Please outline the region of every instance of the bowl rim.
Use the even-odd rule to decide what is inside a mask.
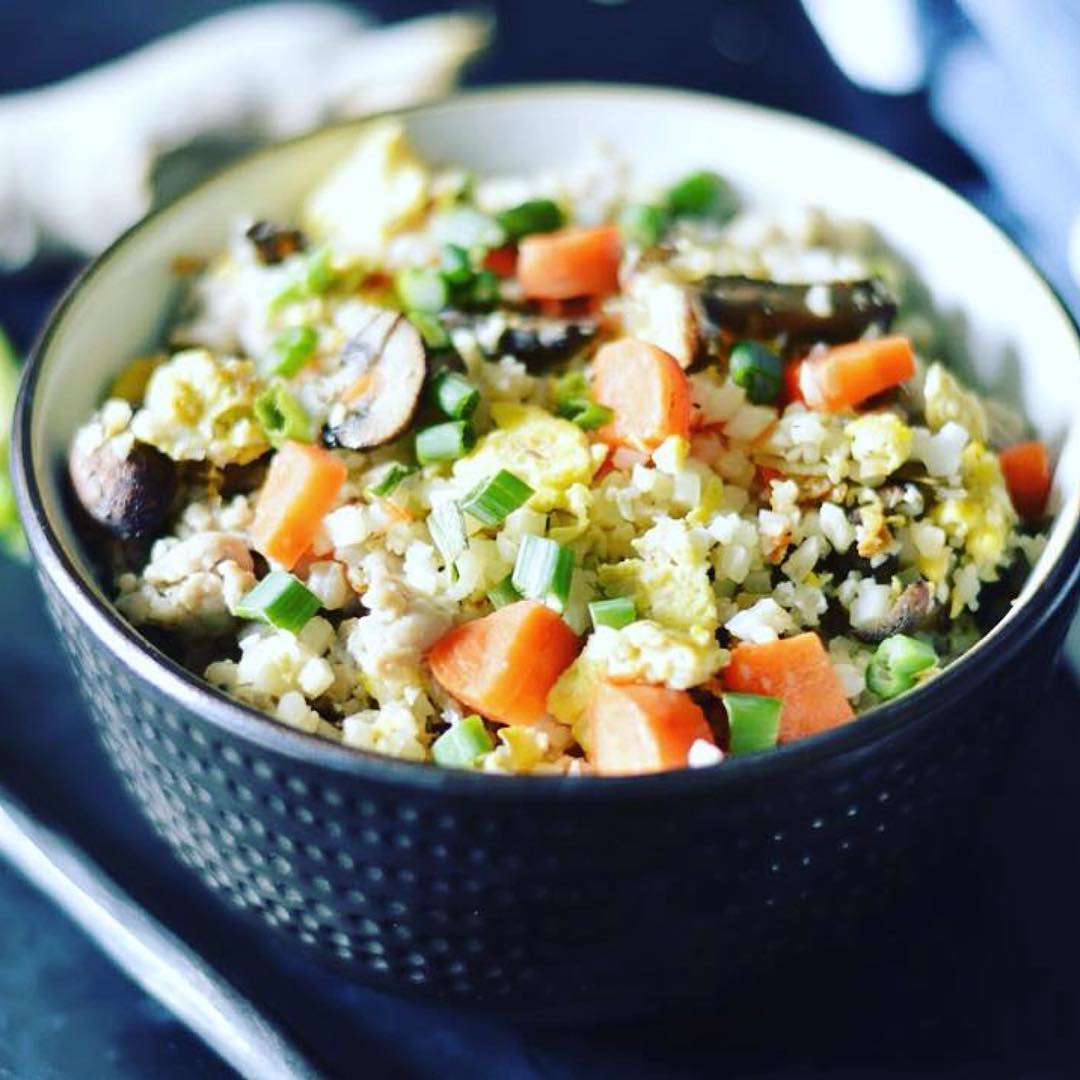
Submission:
[[[855,721],[761,754],[725,760],[722,768],[687,769],[628,776],[502,775],[437,767],[362,750],[294,729],[214,688],[151,644],[98,593],[71,560],[46,514],[31,451],[36,386],[53,340],[77,294],[124,253],[127,243],[148,225],[255,160],[338,129],[360,127],[375,115],[334,121],[246,153],[135,222],[81,270],[56,303],[30,351],[20,383],[12,431],[11,466],[18,506],[38,573],[55,585],[86,627],[133,675],[179,706],[252,747],[298,764],[328,770],[338,777],[404,786],[415,790],[481,800],[507,798],[574,800],[624,796],[649,801],[682,793],[709,791],[728,793],[804,764],[854,753],[885,740],[926,708],[937,709],[958,702],[971,686],[989,678],[1060,611],[1080,585],[1080,491],[1073,501],[1076,519],[1058,557],[1008,615],[938,677],[901,697],[874,707]],[[376,115],[407,116],[461,103],[544,96],[657,97],[744,112],[768,122],[796,123],[879,159],[882,167],[907,174],[933,189],[957,210],[974,215],[992,229],[1028,270],[1080,342],[1080,327],[1067,305],[1032,260],[1004,230],[941,181],[871,141],[797,114],[706,92],[649,84],[570,81],[507,84],[466,89],[441,99]]]

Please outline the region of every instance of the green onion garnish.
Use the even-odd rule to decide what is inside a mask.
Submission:
[[[511,575],[510,574],[487,592],[487,596],[495,609],[500,608],[516,602],[523,598],[514,586]]]
[[[311,422],[309,416],[281,379],[275,379],[255,399],[253,409],[255,417],[273,447],[278,447],[287,441],[313,442]]]
[[[560,545],[553,540],[529,534],[523,538],[511,577],[513,585],[524,597],[543,601],[559,611],[563,609],[569,596],[574,566],[574,555],[571,550]]]
[[[266,368],[266,375],[277,375],[287,378],[291,377],[303,368],[315,351],[318,341],[318,333],[310,326],[294,326],[281,331],[275,338],[271,346],[271,356]]]
[[[884,700],[889,700],[911,689],[915,684],[917,675],[937,664],[938,658],[934,648],[924,641],[902,634],[897,634],[885,639],[877,648],[866,671],[867,686],[874,693]]]
[[[459,292],[458,299],[463,306],[470,307],[485,307],[496,303],[500,297],[500,285],[498,276],[489,270],[484,269],[475,273],[468,285]]]
[[[472,515],[478,521],[487,526],[499,525],[508,515],[525,503],[535,493],[529,485],[507,470],[500,470],[497,474],[478,484],[461,502],[462,510]]]
[[[504,231],[507,241],[513,242],[529,234],[551,232],[561,227],[565,222],[565,215],[559,206],[550,199],[537,199],[528,201],[499,213],[496,218],[498,224]]]
[[[615,629],[619,629],[635,621],[637,616],[633,600],[629,597],[618,597],[609,599],[594,601],[588,604],[588,610],[594,629],[603,626]]]
[[[442,412],[451,418],[461,420],[472,415],[480,401],[480,391],[475,385],[457,371],[444,370],[435,377],[432,383],[432,394],[435,402]]]
[[[437,317],[429,313],[417,311],[409,311],[407,315],[408,319],[420,333],[426,346],[430,349],[434,350],[447,349],[451,344],[450,335]]]
[[[493,742],[480,717],[474,714],[464,718],[452,726],[437,738],[432,745],[432,756],[436,764],[445,767],[472,768],[480,757],[493,749]]]
[[[328,249],[322,248],[308,255],[299,274],[293,277],[288,284],[271,299],[269,307],[272,313],[289,304],[305,300],[327,291],[334,282],[335,274]]]
[[[729,730],[729,752],[734,754],[760,751],[775,747],[780,729],[781,700],[773,697],[744,693],[724,693],[722,698],[727,714]]]
[[[755,404],[768,404],[775,401],[779,393],[782,381],[783,363],[778,355],[757,342],[744,340],[734,343],[730,355],[730,373],[733,382],[745,390],[750,401]]]
[[[378,497],[385,497],[390,495],[405,478],[416,472],[415,467],[398,462],[392,462],[378,481],[367,489],[370,495]]]
[[[455,460],[465,455],[475,444],[476,438],[471,424],[463,419],[443,423],[424,428],[416,432],[415,441],[415,453],[420,465]]]
[[[447,566],[452,566],[456,559],[469,547],[464,519],[460,508],[456,502],[447,501],[433,508],[427,520],[428,529],[433,541],[443,557]]]
[[[584,430],[591,430],[610,423],[613,418],[613,413],[609,408],[588,400],[575,400],[556,410],[557,414],[565,417]]]
[[[472,279],[474,273],[469,253],[464,247],[456,244],[447,244],[443,249],[440,267],[443,278],[452,285],[465,285]]]
[[[402,307],[407,311],[413,311],[425,313],[436,313],[446,307],[449,301],[449,292],[447,283],[438,270],[431,268],[407,268],[399,271],[395,279],[395,288]]]
[[[668,214],[662,207],[645,203],[630,203],[623,207],[619,214],[618,223],[620,231],[625,239],[644,248],[653,247],[659,242],[668,224]]]
[[[716,172],[702,171],[687,176],[669,189],[666,200],[667,208],[671,215],[707,218],[722,222],[732,218],[737,208],[737,202],[728,184]]]
[[[307,587],[289,573],[282,571],[272,571],[240,600],[235,609],[235,614],[240,618],[260,621],[293,633],[299,632],[320,608],[320,601]]]

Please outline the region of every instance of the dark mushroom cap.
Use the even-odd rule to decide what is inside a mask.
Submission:
[[[292,255],[305,249],[307,245],[306,237],[300,229],[282,227],[266,221],[257,221],[247,229],[245,236],[252,243],[259,261],[265,265],[275,265]]]
[[[530,372],[541,371],[571,358],[591,343],[598,333],[598,324],[593,320],[573,320],[541,316],[519,316],[500,335],[496,344],[497,355],[510,354],[522,362]]]
[[[176,493],[178,480],[176,463],[154,447],[138,441],[110,439],[90,450],[81,450],[76,442],[69,459],[69,472],[74,490],[81,504],[90,516],[117,537],[128,539],[149,535],[161,525],[169,511]]]
[[[426,369],[425,351],[420,334],[408,319],[396,312],[386,310],[378,313],[361,331],[348,341],[342,352],[341,365],[349,371],[353,384],[364,386],[347,405],[344,417],[339,420],[335,418],[323,427],[323,440],[327,445],[352,449],[368,449],[390,442],[406,429],[414,416],[422,391]]]

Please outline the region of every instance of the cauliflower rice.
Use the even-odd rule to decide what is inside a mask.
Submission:
[[[118,611],[215,687],[286,725],[367,751],[494,772],[579,774],[706,766],[844,721],[934,676],[963,653],[1007,607],[1043,542],[1036,523],[1021,524],[1005,483],[992,430],[1021,427],[1004,406],[989,404],[942,362],[931,315],[906,299],[917,292],[868,227],[799,208],[779,215],[738,209],[720,178],[702,173],[664,192],[641,190],[610,150],[537,178],[481,178],[420,162],[393,121],[366,128],[353,155],[306,200],[297,228],[239,221],[224,251],[191,280],[188,303],[160,355],[134,361],[74,441],[72,475],[86,510],[116,535],[113,584]],[[545,690],[542,715],[468,703],[432,671],[432,649],[458,629],[510,604],[545,603],[577,637],[573,657]],[[737,658],[810,633],[820,640],[842,708],[807,728],[791,721],[797,706],[779,682],[763,738],[749,746],[736,718]],[[598,351],[620,338],[661,348],[689,401],[689,424],[637,439],[599,391],[593,367]],[[295,559],[284,563],[265,541],[267,470],[290,442],[320,445],[341,464],[342,481]],[[583,295],[538,296],[525,277],[529,238],[619,222],[617,281]],[[832,350],[892,335],[916,357],[912,376],[849,406],[809,404],[795,364],[828,360]],[[246,597],[273,572],[288,572],[315,608],[298,624],[251,612]],[[134,447],[176,474],[176,496],[136,527],[120,512],[138,499]],[[677,730],[630,712],[596,718],[602,687],[666,690],[657,700],[694,722]],[[522,551],[546,540],[570,562],[569,578],[523,594]],[[460,506],[503,471],[524,485],[527,496],[490,522]],[[457,418],[433,385],[448,370],[474,397]],[[456,424],[458,442],[432,458],[418,432]],[[896,648],[924,658],[896,683],[880,676]],[[618,620],[589,605],[620,598]]]

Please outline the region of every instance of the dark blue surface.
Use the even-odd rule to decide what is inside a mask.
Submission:
[[[0,743],[0,779],[56,823],[75,833],[102,865],[275,1015],[330,1073],[378,1076],[562,1076],[698,1075],[715,1072],[797,1076],[822,1068],[838,1074],[1075,1076],[1080,1070],[1080,927],[1080,794],[1077,787],[1080,695],[1067,675],[1056,675],[1054,710],[1031,717],[1031,733],[1007,778],[974,812],[979,826],[958,861],[898,894],[889,906],[828,951],[791,963],[784,977],[717,1012],[655,1027],[525,1031],[476,1017],[458,1017],[341,984],[239,926],[175,864],[130,808],[104,764],[25,570],[0,566],[0,680],[4,689]],[[608,78],[672,83],[729,93],[819,117],[883,142],[987,206],[995,207],[993,194],[969,159],[932,125],[924,98],[881,99],[855,91],[832,69],[794,3],[633,0],[617,7],[577,0],[505,1],[491,5],[501,20],[497,48],[472,71],[472,82],[554,78]],[[0,1076],[221,1076],[222,1067],[9,871],[0,872]],[[0,3],[0,37],[7,45],[0,89],[31,85],[103,59],[222,4],[207,0],[158,5],[131,2],[96,5],[55,1],[40,8]],[[2,283],[0,319],[24,346],[74,267],[53,264]],[[439,5],[383,1],[368,6],[388,16],[428,10]]]

